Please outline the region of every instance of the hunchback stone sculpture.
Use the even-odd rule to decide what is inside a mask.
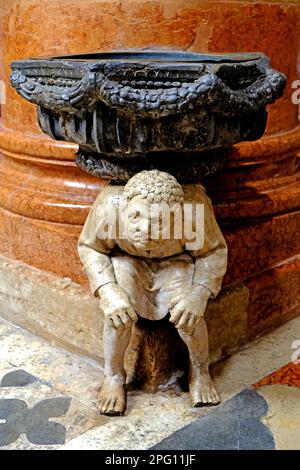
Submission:
[[[204,316],[208,300],[218,295],[227,265],[227,245],[215,219],[211,202],[201,184],[181,186],[171,174],[157,170],[145,171],[136,174],[124,185],[107,186],[96,200],[89,214],[80,237],[78,248],[80,257],[90,281],[91,290],[100,300],[100,308],[104,316],[103,338],[105,365],[105,380],[100,391],[98,407],[100,412],[107,415],[122,415],[126,408],[126,400],[124,358],[130,339],[132,326],[141,317],[150,320],[159,320],[168,315],[188,349],[190,358],[189,387],[190,396],[194,406],[214,405],[220,402],[209,373],[209,346],[207,328]],[[186,204],[201,205],[205,208],[202,227],[204,238],[198,248],[183,236],[175,238],[176,226],[176,215]],[[168,207],[171,213],[169,236],[165,238],[161,209],[159,220],[154,220],[152,205],[162,209]],[[194,211],[181,211],[184,226],[189,222],[195,226]],[[117,228],[123,227],[121,235],[118,229],[112,238],[108,231],[112,223],[112,214],[116,214]],[[156,223],[159,230],[151,230]]]

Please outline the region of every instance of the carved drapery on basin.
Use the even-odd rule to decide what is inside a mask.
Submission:
[[[184,52],[135,51],[78,55],[24,60],[13,63],[11,81],[16,90],[26,99],[38,105],[39,126],[53,139],[78,143],[77,164],[89,173],[119,182],[126,181],[139,170],[157,168],[171,171],[182,182],[196,181],[222,166],[225,154],[217,151],[221,147],[227,147],[242,140],[256,140],[262,136],[266,125],[266,105],[271,103],[282,94],[286,80],[284,75],[270,68],[268,58],[262,54],[239,54],[209,55]],[[187,161],[185,165],[181,164],[183,155]]]

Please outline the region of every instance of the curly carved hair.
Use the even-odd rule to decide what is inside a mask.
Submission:
[[[129,203],[136,195],[146,200],[150,203],[159,203],[164,202],[168,204],[181,203],[184,201],[184,194],[181,186],[177,181],[175,177],[166,172],[155,170],[144,170],[133,176],[127,183],[124,188],[124,195]]]

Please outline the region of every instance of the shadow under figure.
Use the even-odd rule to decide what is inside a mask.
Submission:
[[[123,414],[126,408],[124,357],[129,344],[133,324],[141,317],[148,320],[160,320],[170,314],[169,321],[174,324],[188,349],[190,361],[189,382],[189,392],[194,406],[214,405],[220,402],[209,373],[209,348],[207,328],[204,316],[208,300],[218,295],[227,266],[227,246],[215,218],[211,202],[201,184],[181,186],[171,174],[157,170],[139,172],[124,185],[113,185],[105,187],[93,205],[80,236],[78,248],[79,255],[89,278],[92,292],[100,298],[100,308],[104,315],[104,326],[103,339],[105,363],[105,381],[100,391],[98,408],[101,413],[112,416]]]

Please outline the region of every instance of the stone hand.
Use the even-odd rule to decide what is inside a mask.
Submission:
[[[134,309],[131,304],[130,300],[126,292],[120,287],[115,283],[109,283],[99,288],[100,306],[101,309],[104,313],[105,317],[111,320],[115,328],[122,328],[129,327],[132,323],[137,321],[138,317]]]
[[[174,323],[177,329],[181,329],[184,333],[188,334],[192,334],[198,321],[203,317],[206,310],[208,300],[211,294],[207,288],[200,286],[196,286],[187,292],[175,306],[171,310],[170,322]]]

